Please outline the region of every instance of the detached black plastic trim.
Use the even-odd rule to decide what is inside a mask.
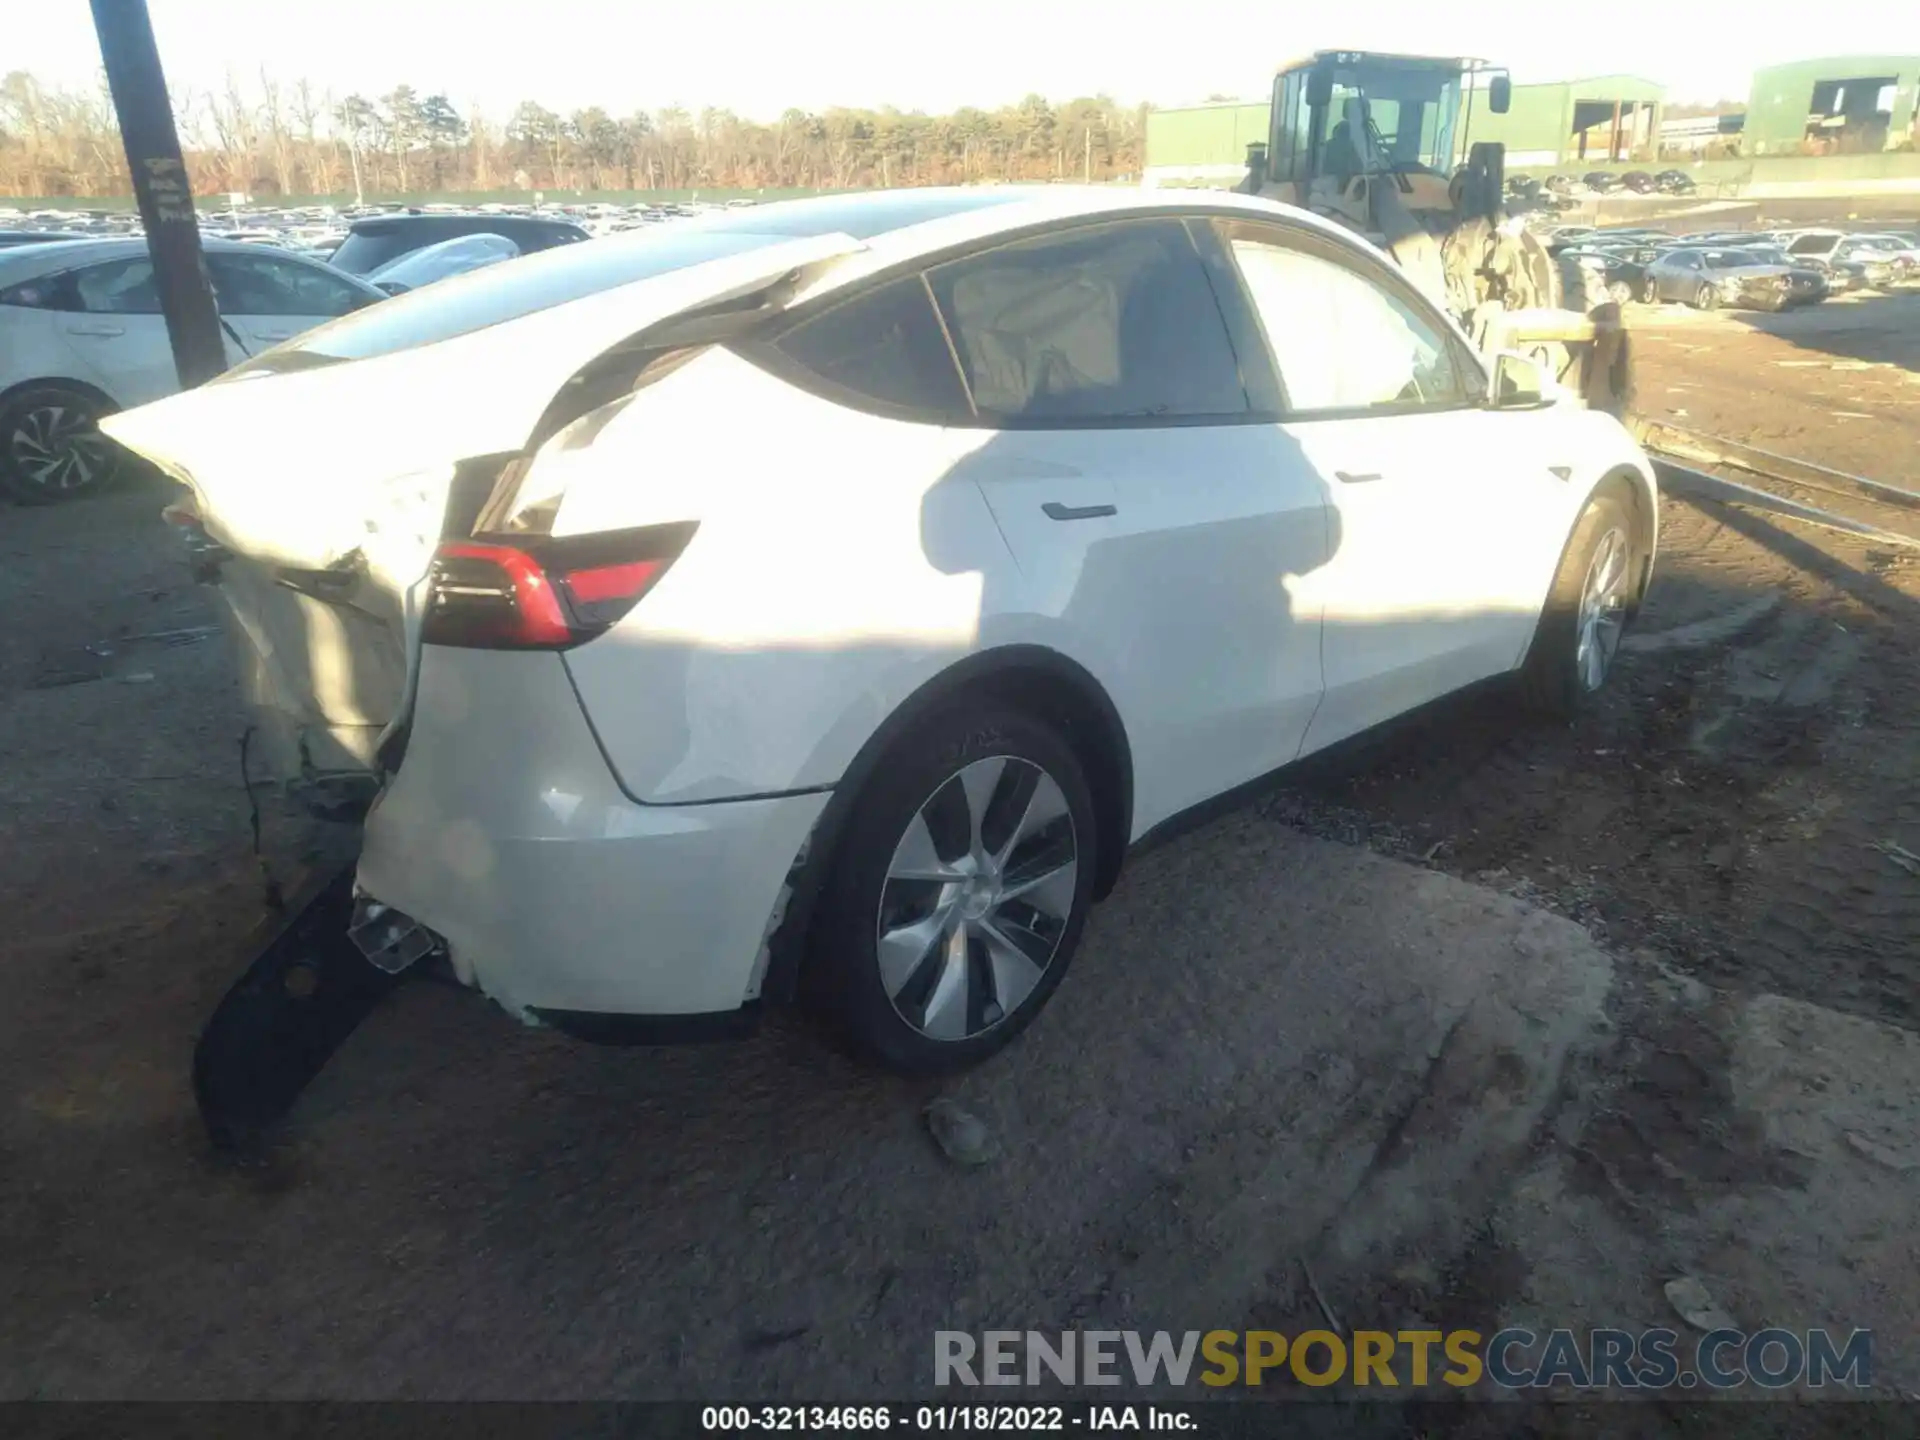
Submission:
[[[760,1022],[759,1002],[749,1002],[736,1010],[672,1015],[636,1015],[545,1009],[532,1011],[542,1022],[570,1036],[594,1044],[618,1046],[656,1046],[714,1042],[744,1039],[756,1032]]]
[[[290,920],[260,952],[215,1008],[193,1049],[192,1086],[210,1140],[220,1150],[244,1149],[291,1109],[303,1089],[366,1016],[407,976],[383,972],[369,963],[347,936],[353,910],[354,865],[347,865],[295,909]]]

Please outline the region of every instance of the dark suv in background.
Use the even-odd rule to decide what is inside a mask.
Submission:
[[[588,232],[573,222],[534,216],[480,213],[405,213],[359,219],[352,224],[347,237],[327,259],[332,266],[362,277],[395,259],[427,246],[469,235],[496,234],[514,242],[524,255],[589,238]]]

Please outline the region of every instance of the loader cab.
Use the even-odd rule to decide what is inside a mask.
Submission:
[[[1363,231],[1371,228],[1370,186],[1389,183],[1398,192],[1400,204],[1416,214],[1453,211],[1449,185],[1469,151],[1474,112],[1505,113],[1511,92],[1507,75],[1473,60],[1341,52],[1321,52],[1275,76],[1262,193],[1345,218]]]

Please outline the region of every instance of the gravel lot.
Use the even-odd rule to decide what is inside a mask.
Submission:
[[[1873,1327],[1878,1393],[1920,1391],[1920,1267],[1910,1222],[1920,1198],[1920,880],[1887,846],[1920,853],[1920,565],[1840,535],[1669,500],[1661,573],[1633,648],[1601,712],[1574,729],[1521,726],[1499,695],[1466,698],[1312,765],[1280,791],[1139,859],[1099,913],[1057,1003],[1009,1055],[938,1091],[860,1073],[787,1024],[739,1045],[668,1051],[601,1051],[520,1027],[460,990],[412,985],[347,1043],[268,1156],[237,1166],[207,1153],[186,1082],[193,1035],[268,921],[238,762],[239,715],[223,638],[140,639],[214,624],[213,608],[179,568],[148,492],[1,516],[0,800],[6,819],[0,1087],[0,1397],[850,1397],[923,1392],[936,1328],[1303,1328],[1320,1322],[1301,1261],[1349,1325],[1675,1324],[1661,1285],[1694,1274],[1743,1325]],[[1920,489],[1920,297],[1855,299],[1783,317],[1636,311],[1645,413]],[[267,800],[262,818],[269,866],[290,887],[348,843]],[[997,1157],[958,1173],[926,1139],[919,1111],[947,1092],[988,1121]]]

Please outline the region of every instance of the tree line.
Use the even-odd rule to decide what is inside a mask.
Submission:
[[[1055,105],[1037,94],[996,110],[965,107],[948,114],[836,108],[814,113],[792,108],[765,124],[722,109],[642,108],[620,117],[598,106],[561,113],[529,99],[497,118],[403,84],[381,97],[337,96],[302,79],[283,83],[263,71],[252,86],[230,77],[221,91],[178,89],[173,96],[175,120],[196,194],[243,192],[260,199],[298,195],[404,195],[460,192],[832,188],[1055,179],[1110,179],[1139,172],[1146,107],[1125,107],[1102,95]],[[113,108],[104,83],[85,91],[45,85],[19,70],[0,78],[0,196],[125,197],[131,189]]]

